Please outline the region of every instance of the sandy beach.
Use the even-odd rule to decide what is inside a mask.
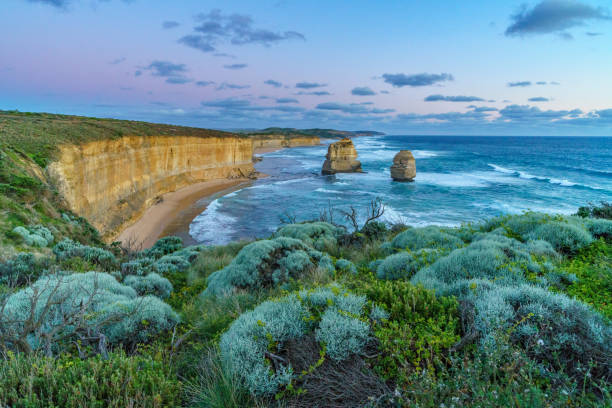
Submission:
[[[249,179],[219,179],[197,183],[176,191],[165,194],[160,202],[147,209],[141,218],[122,232],[116,240],[128,244],[133,248],[140,248],[144,249],[149,248],[159,239],[162,234],[179,213],[189,207],[198,200],[224,190],[249,181]]]

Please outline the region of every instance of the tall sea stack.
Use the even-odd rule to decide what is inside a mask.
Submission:
[[[393,160],[393,164],[390,169],[391,173],[391,176],[394,181],[413,181],[416,176],[416,169],[415,160],[412,154],[409,150],[402,150],[396,154]]]
[[[329,145],[328,152],[322,170],[322,174],[348,173],[355,172],[362,172],[361,164],[357,159],[357,153],[352,141],[348,138],[345,138]]]

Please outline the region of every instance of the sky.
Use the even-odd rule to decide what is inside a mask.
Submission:
[[[417,0],[343,0],[2,0],[0,15],[0,109],[60,113],[137,120],[220,129],[262,128],[272,126],[307,128],[311,127],[382,131],[393,134],[428,135],[612,135],[612,9],[608,1],[584,0],[495,1]]]

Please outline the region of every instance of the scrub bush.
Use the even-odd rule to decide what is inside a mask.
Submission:
[[[15,286],[20,286],[26,283],[30,279],[36,278],[41,274],[47,263],[47,259],[37,259],[34,254],[24,252],[18,254],[14,257],[4,262],[0,262],[0,285]]]
[[[388,233],[388,229],[386,224],[382,222],[376,221],[371,221],[366,224],[360,231],[365,237],[371,240],[376,240],[383,239],[386,235]]]
[[[142,256],[151,257],[157,259],[177,251],[183,248],[182,238],[177,237],[173,236],[169,236],[160,239],[149,249],[142,252]]]
[[[275,237],[288,237],[298,239],[310,246],[319,250],[326,250],[335,246],[339,237],[345,233],[344,229],[325,222],[307,222],[309,223],[291,224],[282,227],[275,233]]]
[[[60,351],[60,342],[66,342],[78,337],[83,332],[88,333],[87,337],[103,334],[110,344],[123,343],[127,345],[147,341],[156,333],[173,327],[179,320],[178,315],[165,303],[153,296],[138,297],[136,291],[130,287],[119,283],[111,275],[104,273],[89,272],[69,275],[51,275],[40,278],[32,285],[9,296],[4,307],[0,311],[0,337],[7,347],[27,352],[44,347],[48,351]]]
[[[396,236],[391,242],[391,247],[397,249],[408,249],[414,251],[425,248],[444,249],[451,250],[463,246],[463,241],[459,238],[441,230],[440,227],[432,226],[421,228],[410,228]]]
[[[612,239],[612,219],[597,219],[589,219],[585,221],[586,227],[591,234],[596,238],[603,238],[608,240]]]
[[[565,253],[571,253],[575,252],[579,249],[588,245],[593,241],[591,234],[582,226],[574,225],[567,223],[558,221],[554,221],[539,226],[526,236],[526,238],[533,239],[539,239],[547,241],[558,251]]]
[[[360,284],[357,290],[385,311],[388,316],[373,328],[374,334],[379,342],[380,357],[377,358],[375,369],[384,379],[396,381],[401,384],[406,383],[412,372],[426,369],[432,372],[443,362],[448,349],[460,339],[459,303],[452,297],[436,297],[434,292],[404,281],[388,281],[372,280],[364,284]]]
[[[156,273],[150,273],[149,275],[143,276],[132,275],[128,276],[124,279],[123,284],[133,288],[139,296],[150,295],[156,296],[162,299],[169,297],[173,289],[172,285],[168,279],[162,277]]]
[[[590,204],[587,206],[580,207],[576,215],[583,217],[591,217],[599,219],[603,219],[612,220],[612,203],[602,201],[599,206],[597,206]]]
[[[221,337],[220,346],[222,360],[226,369],[240,378],[244,385],[252,394],[260,396],[271,396],[289,386],[299,374],[294,372],[290,360],[279,355],[289,342],[303,338],[310,334],[314,334],[319,342],[323,342],[322,356],[338,362],[353,354],[361,352],[369,336],[369,325],[364,318],[366,302],[365,297],[356,296],[336,287],[328,287],[308,291],[304,290],[279,299],[264,302],[252,311],[242,314]]]
[[[126,356],[122,350],[109,353],[108,359],[103,359],[98,356],[84,360],[64,355],[59,358],[50,358],[37,355],[11,354],[8,359],[0,360],[0,406],[40,408],[52,407],[78,408],[82,407],[103,408],[122,408],[126,407],[141,408],[150,407],[155,408],[180,406],[181,386],[170,365],[149,356]]]
[[[54,240],[53,234],[45,227],[40,225],[36,225],[28,228],[21,226],[15,227],[12,232],[22,237],[26,245],[34,247],[46,247],[51,244]]]
[[[219,295],[230,292],[238,288],[254,288],[276,286],[298,277],[308,271],[318,267],[324,268],[331,272],[333,271],[333,263],[329,257],[313,249],[300,240],[286,237],[279,237],[274,239],[257,241],[245,246],[232,261],[228,266],[211,274],[207,280],[208,286],[202,296]]]
[[[358,272],[356,267],[352,262],[342,258],[337,260],[335,266],[338,271],[348,272],[352,274],[357,274]]]
[[[103,270],[111,270],[115,268],[118,263],[115,255],[111,252],[102,248],[86,246],[66,238],[54,246],[53,251],[59,262],[70,260],[72,258],[80,258],[94,265],[100,266]]]
[[[542,363],[548,372],[564,372],[580,382],[587,374],[595,379],[609,382],[612,378],[612,326],[606,323],[600,315],[581,302],[571,299],[564,295],[555,293],[529,285],[501,286],[480,290],[476,287],[473,301],[475,310],[474,329],[480,334],[482,344],[494,343],[499,334],[508,331],[511,342],[520,345],[529,356]]]
[[[434,262],[440,255],[440,251],[429,249],[423,249],[413,252],[402,252],[388,256],[376,267],[376,274],[379,279],[409,279],[420,269]]]

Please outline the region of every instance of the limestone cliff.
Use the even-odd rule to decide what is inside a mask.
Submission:
[[[402,150],[396,154],[393,160],[393,164],[390,168],[391,178],[396,181],[412,181],[416,176],[416,169],[415,160],[412,154],[409,150]]]
[[[316,136],[292,136],[269,134],[271,135],[252,136],[253,144],[254,149],[265,148],[280,148],[306,146],[315,146],[320,144],[320,138]]]
[[[48,166],[48,171],[60,193],[74,212],[84,217],[97,228],[106,240],[110,241],[127,225],[141,216],[143,212],[163,194],[180,189],[191,184],[212,179],[250,177],[254,172],[252,161],[253,143],[250,139],[236,136],[220,137],[178,136],[126,136],[119,139],[89,142],[81,145],[65,145],[60,147],[59,159]]]
[[[330,174],[352,172],[362,172],[361,164],[357,159],[357,153],[352,141],[348,137],[337,142],[330,144],[328,148],[328,152],[322,170],[322,174]]]

